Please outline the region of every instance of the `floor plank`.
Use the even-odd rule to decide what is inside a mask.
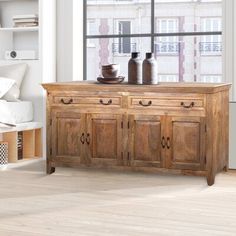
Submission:
[[[0,236],[13,236],[11,235],[24,236],[108,236],[112,235],[117,236],[178,236],[182,235],[195,236],[203,235],[226,236],[236,236],[236,172],[221,173],[217,176],[215,185],[211,187],[207,186],[205,178],[187,176],[151,174],[92,170],[57,168],[56,173],[52,175],[45,175],[45,161],[40,160],[13,166],[4,171],[0,171]]]

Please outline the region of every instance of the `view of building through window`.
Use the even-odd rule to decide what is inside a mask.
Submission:
[[[127,77],[128,69],[128,62],[131,52],[140,52],[143,59],[145,58],[145,53],[152,51],[154,54],[158,63],[158,75],[160,81],[176,82],[181,81],[188,82],[192,81],[199,82],[222,82],[222,37],[220,32],[222,31],[222,4],[221,0],[87,0],[86,12],[87,18],[87,51],[86,55],[87,59],[87,73],[86,78],[90,80],[96,79],[100,74],[101,65],[111,63],[119,63],[121,66],[121,74]]]

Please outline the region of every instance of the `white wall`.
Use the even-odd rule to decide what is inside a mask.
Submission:
[[[40,37],[40,46],[41,44],[40,53],[41,62],[42,78],[42,83],[56,82],[56,0],[40,0],[40,10],[41,8],[40,17],[41,30]],[[43,156],[46,157],[46,93],[41,86],[41,90],[43,94],[42,108],[43,118]]]
[[[223,54],[223,63],[224,61],[223,67],[224,81],[232,83],[234,79],[234,72],[235,74],[234,67],[234,58],[236,54],[234,51],[234,33],[232,32],[235,32],[236,28],[234,30],[234,12],[236,12],[234,8],[234,0],[225,0],[223,6],[224,21],[223,28],[223,37],[224,41]],[[231,97],[230,101],[235,99],[235,87],[233,83],[231,91]]]
[[[73,48],[73,79],[74,81],[79,80],[83,80],[83,1],[73,0]]]
[[[232,169],[236,169],[236,144],[235,146],[236,134],[236,103],[230,103],[230,126],[229,124],[230,134],[229,139],[230,147],[229,151],[230,155],[230,160],[229,167]]]
[[[73,53],[72,55],[73,49],[73,1],[71,0],[57,0],[57,80],[58,82],[65,81],[70,81],[72,80],[73,72]]]
[[[41,0],[41,4],[40,6],[41,10],[41,14],[40,16],[41,20],[40,22],[42,30],[41,31],[40,43],[41,47],[40,50],[40,54],[42,70],[42,77],[43,83],[54,82],[56,81],[56,0]]]
[[[236,39],[235,35],[236,31],[236,16],[235,18],[236,10],[236,5],[234,0],[224,0],[224,14],[225,18],[224,25],[223,30],[224,28],[223,35],[225,44],[224,45],[224,62],[223,71],[224,69],[225,82],[229,82],[232,83],[231,95],[230,100],[231,100],[230,105],[230,125],[229,132],[230,130],[229,140],[230,144],[229,145],[229,157],[230,161],[229,166],[232,169],[236,169],[236,147],[235,143],[236,137],[236,102],[235,104],[236,98],[236,46],[235,48]]]
[[[57,81],[59,82],[77,80],[82,80],[83,76],[83,0],[57,0]]]

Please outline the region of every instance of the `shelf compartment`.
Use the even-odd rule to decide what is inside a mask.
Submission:
[[[18,136],[18,132],[20,131],[7,132],[2,134],[2,138],[4,142],[8,142],[9,150],[9,155],[8,159],[9,163],[16,163],[19,161],[25,160],[34,159],[42,157],[42,128],[38,128],[38,129],[25,130],[21,131],[23,132],[23,158],[19,160],[18,155],[18,141],[17,143]]]

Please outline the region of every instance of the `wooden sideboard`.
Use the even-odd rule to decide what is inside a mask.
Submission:
[[[58,166],[67,166],[72,167],[81,166],[104,167],[124,170],[128,169],[159,172],[171,172],[189,175],[197,175],[206,176],[208,185],[214,184],[215,176],[218,172],[228,169],[229,117],[229,94],[230,84],[172,83],[162,83],[158,85],[130,85],[126,84],[112,85],[104,85],[93,82],[72,82],[70,83],[62,83],[44,84],[43,86],[47,91],[47,173],[53,173]]]

